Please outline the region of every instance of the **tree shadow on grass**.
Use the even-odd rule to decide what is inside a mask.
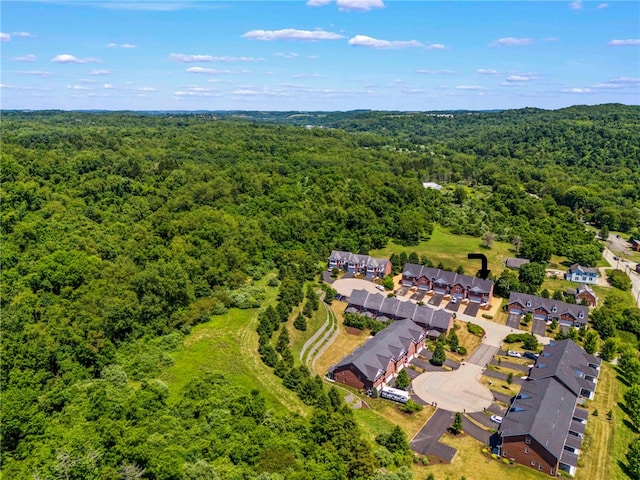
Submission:
[[[617,463],[620,468],[623,472],[628,478],[633,479],[634,477],[630,468],[629,465],[624,462],[620,460],[617,460]]]

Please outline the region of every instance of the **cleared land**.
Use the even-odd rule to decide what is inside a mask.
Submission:
[[[503,263],[506,258],[515,256],[512,245],[504,242],[494,242],[491,249],[486,249],[481,246],[482,240],[476,237],[450,234],[446,229],[436,226],[433,231],[430,239],[413,246],[405,246],[390,242],[386,248],[371,251],[369,255],[389,258],[392,253],[398,254],[403,251],[407,253],[416,252],[419,256],[424,255],[436,265],[441,261],[444,266],[455,270],[460,264],[464,269],[466,274],[473,275],[482,267],[478,260],[468,260],[467,253],[483,253],[488,258],[488,267],[494,274],[499,273],[504,268]]]

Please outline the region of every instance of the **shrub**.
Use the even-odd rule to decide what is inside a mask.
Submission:
[[[481,452],[482,450],[482,454],[483,452],[484,454],[488,453],[488,449],[486,448],[482,448]]]
[[[406,404],[400,406],[399,409],[401,412],[411,414],[415,412],[418,412],[423,410],[423,406],[417,403],[411,399],[409,399]]]
[[[506,464],[510,464],[510,463],[509,459],[505,458],[503,458],[502,461],[502,463]]]
[[[466,355],[467,353],[467,349],[463,346],[459,346],[457,350],[457,353],[461,355]]]
[[[498,457],[498,455],[494,453],[491,454],[492,459],[497,459]]]
[[[490,320],[494,318],[493,315],[487,314],[482,314],[482,317],[486,319],[489,319]]]
[[[469,332],[477,336],[482,337],[486,334],[485,333],[484,329],[480,326],[479,325],[468,322],[467,324],[467,328]]]

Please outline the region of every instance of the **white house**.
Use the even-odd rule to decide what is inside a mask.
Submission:
[[[575,282],[581,283],[592,284],[596,284],[598,280],[598,272],[597,268],[582,267],[578,264],[573,264],[569,269],[565,275],[565,279]]]

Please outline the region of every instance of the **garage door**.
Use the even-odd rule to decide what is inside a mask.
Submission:
[[[518,309],[513,309],[508,312],[510,313],[515,314],[519,314],[518,315],[522,313],[522,311]]]

